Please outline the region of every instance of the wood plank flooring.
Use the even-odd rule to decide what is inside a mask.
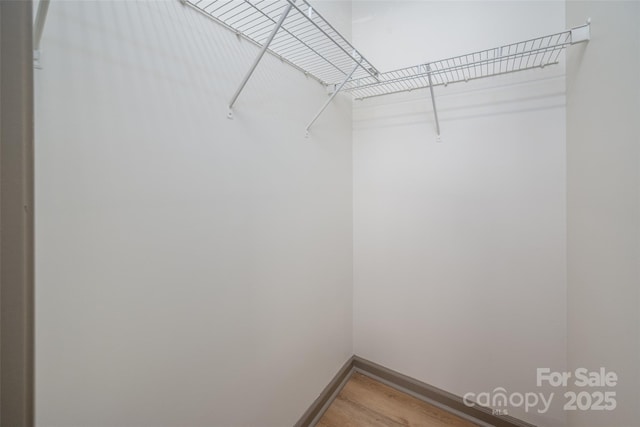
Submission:
[[[330,406],[318,423],[316,427],[462,427],[475,427],[476,425],[420,400],[361,374],[355,373],[350,379]]]

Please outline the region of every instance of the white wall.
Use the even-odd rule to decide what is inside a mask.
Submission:
[[[38,426],[291,426],[352,353],[352,282],[351,102],[341,96],[318,121],[310,139],[304,139],[304,127],[327,97],[324,87],[278,60],[267,55],[239,99],[234,121],[226,120],[226,104],[258,49],[176,1],[142,2],[52,2],[43,40],[43,69],[37,71],[36,218],[36,316],[36,417]],[[350,27],[350,4],[318,4],[318,9],[340,14]]]
[[[565,138],[565,104],[564,65],[436,89],[443,144],[436,143],[431,103],[426,90],[354,103],[354,353],[459,395],[504,387],[509,392],[560,391],[536,388],[536,368],[566,369]],[[564,30],[564,2],[395,2],[357,1],[353,8],[353,43],[382,71],[470,52]],[[545,426],[565,425],[565,414],[557,403],[547,415],[513,410],[509,414]]]
[[[640,427],[640,279],[640,87],[640,26],[640,2],[617,2],[569,1],[567,5],[567,26],[575,25],[587,16],[592,18],[592,39],[587,46],[571,50],[568,57],[567,74],[568,235],[568,359],[571,369],[583,367],[594,371],[602,367],[617,373],[620,383],[614,388],[596,390],[616,391],[617,409],[611,412],[571,412],[568,425],[579,427]],[[582,392],[586,389],[575,387],[573,391]]]
[[[225,426],[291,426],[352,352],[460,395],[503,387],[510,391],[552,391],[535,387],[535,368],[606,367],[620,372],[619,411],[601,418],[570,413],[570,426],[634,427],[638,416],[638,217],[638,143],[637,52],[623,73],[601,85],[607,66],[637,46],[638,3],[608,7],[594,2],[568,3],[567,26],[576,25],[592,15],[594,38],[587,49],[574,47],[568,71],[568,109],[565,105],[564,65],[436,90],[444,143],[436,144],[430,100],[425,90],[355,103],[351,136],[351,103],[342,96],[322,116],[308,141],[302,129],[327,96],[323,87],[267,55],[237,104],[235,121],[226,120],[226,103],[257,49],[176,2],[63,2],[52,3],[43,42],[43,69],[36,72],[36,258],[37,279],[36,406],[37,426]],[[353,43],[382,71],[533,37],[565,28],[564,2],[396,2],[360,1],[353,3]],[[317,6],[347,36],[351,28],[351,5],[324,1]],[[549,427],[566,424],[559,404],[548,414],[511,412],[518,417]],[[569,260],[568,329],[566,251]],[[569,178],[567,217],[565,173]]]

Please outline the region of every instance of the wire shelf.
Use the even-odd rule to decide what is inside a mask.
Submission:
[[[558,63],[562,51],[569,45],[590,40],[590,19],[585,25],[561,32],[485,50],[387,72],[381,73],[305,0],[179,0],[188,5],[260,47],[259,53],[236,91],[229,101],[227,117],[233,119],[233,106],[265,53],[269,52],[325,85],[331,87],[331,95],[306,128],[308,134],[310,128],[339,92],[350,92],[355,99],[362,99],[425,88],[430,89],[438,137],[440,133],[433,87],[548,66]]]
[[[234,31],[239,35],[261,46],[266,43],[274,27],[291,3],[291,8],[282,25],[269,45],[269,51],[274,55],[313,77],[325,85],[336,84],[344,80],[356,65],[361,64],[353,74],[353,78],[369,77],[374,81],[378,71],[330,24],[305,0],[183,0],[189,5]]]
[[[349,92],[357,99],[363,99],[395,93],[436,86],[444,85],[531,69],[540,68],[558,63],[560,55],[564,48],[572,43],[572,30],[562,32],[512,44],[405,68],[378,74],[375,79],[370,77],[351,79],[342,90]]]

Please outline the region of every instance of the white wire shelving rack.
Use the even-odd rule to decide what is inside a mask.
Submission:
[[[378,74],[376,79],[363,78],[350,80],[343,90],[351,93],[355,99],[362,99],[435,86],[446,86],[452,83],[465,82],[476,79],[544,67],[558,63],[560,55],[564,48],[572,43],[571,30],[485,50],[391,71]]]
[[[233,117],[231,109],[262,57],[267,51],[320,82],[325,86],[358,78],[370,77],[374,82],[379,72],[325,19],[305,0],[181,0],[183,4],[188,5],[233,31],[238,35],[260,46],[261,50],[238,89],[229,102],[229,118]]]
[[[585,25],[557,33],[493,48],[404,68],[378,74],[375,79],[367,78],[352,79],[344,86],[343,91],[350,92],[355,99],[359,100],[391,94],[429,88],[435,119],[436,133],[439,141],[440,129],[433,87],[446,86],[451,84],[550,66],[559,63],[560,55],[566,47],[576,43],[587,42],[590,38],[590,20]]]
[[[228,117],[233,118],[232,108],[265,53],[268,52],[320,82],[331,90],[331,95],[306,128],[307,134],[310,128],[339,91],[350,93],[357,100],[420,89],[429,88],[434,112],[437,137],[441,136],[433,88],[450,84],[554,65],[559,62],[561,52],[569,45],[588,41],[590,37],[590,23],[557,33],[480,51],[381,73],[305,0],[179,0],[184,4],[211,18],[261,48],[249,70],[228,103]]]

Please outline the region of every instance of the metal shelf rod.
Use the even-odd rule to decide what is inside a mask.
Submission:
[[[431,69],[430,65],[426,65],[427,74],[429,85],[430,92],[434,115],[436,128],[436,132],[438,139],[440,136],[440,129],[437,111],[432,80],[431,73]]]
[[[352,70],[342,82],[334,91],[329,98],[307,126],[306,130],[307,137],[309,130],[318,118],[331,102],[337,94],[343,87],[351,77],[356,70],[361,66],[362,57],[356,64]]]
[[[39,51],[40,47],[41,40],[45,24],[47,14],[50,1],[48,0],[40,0],[37,11],[34,26],[34,50]]]
[[[262,47],[258,55],[255,59],[251,67],[238,88],[232,97],[229,103],[228,108],[229,108],[228,117],[231,118],[233,117],[232,108],[243,89],[248,81],[255,70],[258,64],[267,50],[271,42],[282,25],[293,5],[289,4],[281,15],[279,20],[273,29],[269,37]]]

